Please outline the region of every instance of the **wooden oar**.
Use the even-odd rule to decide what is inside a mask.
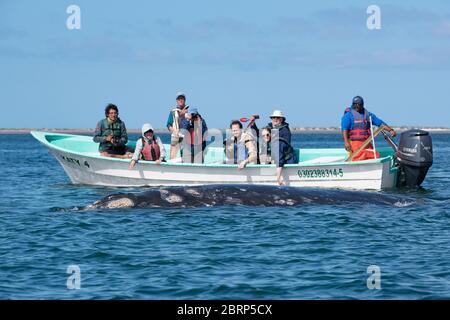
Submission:
[[[376,147],[374,133],[373,129],[372,116],[369,116],[370,124],[371,135],[373,148],[374,159],[376,159]]]
[[[366,148],[369,143],[380,133],[384,130],[386,129],[384,125],[381,125],[373,134],[373,135],[366,139],[364,142],[354,153],[350,154],[350,156],[344,161],[348,162],[352,161],[355,156],[359,154],[362,150]]]

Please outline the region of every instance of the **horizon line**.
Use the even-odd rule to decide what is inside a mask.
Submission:
[[[29,133],[32,131],[46,131],[50,132],[77,133],[92,133],[96,130],[93,128],[47,128],[43,127],[41,128],[0,128],[0,134],[12,134]],[[294,133],[336,133],[341,132],[340,127],[291,127],[291,131]],[[438,126],[434,127],[428,126],[408,126],[397,126],[391,127],[397,131],[405,131],[411,129],[421,129],[426,131],[437,132],[450,132],[450,127],[446,127]],[[160,134],[169,133],[167,128],[155,128],[153,132]],[[140,134],[142,129],[131,128],[126,131],[132,134]],[[216,128],[214,129],[225,130],[229,128]]]

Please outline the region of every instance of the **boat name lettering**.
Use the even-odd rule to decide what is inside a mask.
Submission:
[[[68,157],[62,155],[61,158],[66,161],[70,163],[76,164],[80,166],[81,166],[80,161],[77,159],[72,158]]]
[[[344,175],[344,170],[341,168],[335,168],[333,169],[304,169],[298,170],[298,175],[300,179],[311,179],[320,178],[324,179],[329,178],[342,178]]]

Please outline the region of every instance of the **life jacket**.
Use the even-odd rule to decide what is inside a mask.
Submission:
[[[351,112],[353,116],[353,129],[349,131],[349,136],[350,140],[359,141],[364,141],[370,137],[370,126],[369,115],[368,111],[364,108],[364,113],[362,114],[358,112],[354,109],[347,108],[344,112]]]
[[[200,114],[199,116],[201,120],[200,122],[199,120],[198,128],[195,127],[196,122],[192,121],[189,123],[188,128],[190,129],[188,129],[190,136],[191,140],[191,145],[193,145],[198,144],[196,145],[202,144],[203,140],[203,118],[202,120]],[[197,129],[197,131],[194,130]]]
[[[122,122],[119,117],[114,123],[109,122],[108,118],[105,118],[103,121],[103,126],[105,129],[104,136],[112,135],[114,138],[119,139],[121,138],[122,134]]]
[[[156,140],[156,137],[151,140],[150,142],[145,139],[142,136],[141,139],[142,145],[143,147],[141,152],[141,156],[143,160],[151,161],[155,161],[159,159],[160,159],[161,151],[159,146]]]
[[[237,140],[237,138],[233,137],[231,137],[223,141],[224,149],[226,156],[226,163],[231,164],[238,164],[242,161],[247,159],[249,155],[246,145],[250,140],[248,140],[242,141],[241,139]]]
[[[102,136],[107,136],[112,135],[114,143],[107,141],[100,143],[99,150],[103,151],[107,151],[113,154],[125,154],[126,150],[125,145],[121,144],[117,144],[121,139],[123,134],[122,127],[122,122],[119,117],[114,123],[109,122],[108,118],[104,118],[102,123],[103,131]]]
[[[245,146],[247,142],[251,141],[249,140],[247,140],[243,143],[239,141],[235,138],[233,142],[233,152],[234,158],[233,160],[234,164],[238,164],[248,158],[248,151],[246,146]]]

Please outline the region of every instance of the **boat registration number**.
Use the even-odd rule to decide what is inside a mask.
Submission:
[[[325,178],[341,178],[344,176],[344,172],[342,168],[336,169],[338,168],[333,168],[335,169],[308,169],[298,170],[298,175],[300,179],[306,179]]]

